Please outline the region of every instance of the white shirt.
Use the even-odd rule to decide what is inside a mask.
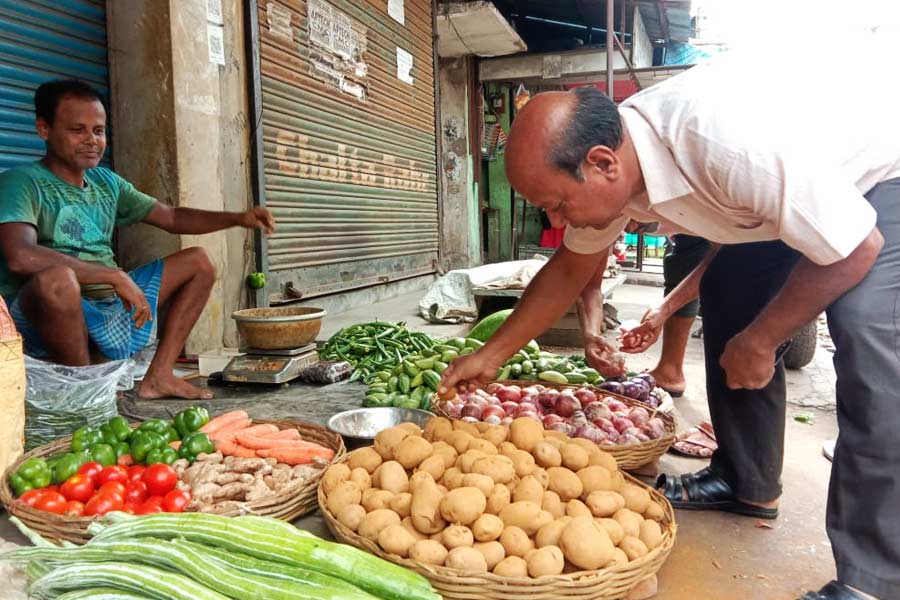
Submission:
[[[646,193],[629,201],[622,217],[604,229],[567,227],[564,242],[568,249],[583,254],[600,252],[615,241],[630,217],[640,222],[660,222],[662,234],[689,233],[722,244],[743,243],[780,239],[821,266],[846,258],[875,227],[876,213],[863,195],[880,182],[900,176],[900,98],[891,88],[873,89],[869,80],[855,87],[853,97],[834,86],[841,83],[833,70],[828,78],[800,69],[787,69],[781,72],[748,69],[724,61],[697,67],[631,97],[620,106],[621,117],[635,148],[645,181]]]

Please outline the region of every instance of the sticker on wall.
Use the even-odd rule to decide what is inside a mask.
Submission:
[[[286,8],[273,2],[269,2],[266,6],[267,22],[270,33],[289,40],[293,40],[293,29],[291,23],[291,12]]]
[[[397,75],[398,79],[411,85],[414,83],[411,71],[413,66],[413,55],[401,48],[397,47],[396,51],[397,67]]]
[[[405,24],[404,0],[388,0],[387,8],[389,16],[402,25]]]
[[[206,0],[206,13],[208,22],[219,25],[224,25],[224,17],[221,0]]]
[[[367,79],[368,67],[364,59],[367,42],[367,30],[352,18],[323,0],[307,0],[307,22],[310,45],[309,60],[312,73],[317,78],[362,102],[367,99],[368,91]]]
[[[224,26],[207,23],[207,34],[209,57],[210,64],[225,65],[224,36]]]

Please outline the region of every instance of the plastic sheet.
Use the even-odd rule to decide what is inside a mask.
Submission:
[[[45,362],[25,356],[26,376],[26,420],[25,427],[26,449],[31,449],[70,434],[76,429],[83,426],[98,426],[117,414],[116,388],[129,389],[133,386],[132,372],[134,363],[130,360],[116,361],[85,367],[72,367]]]

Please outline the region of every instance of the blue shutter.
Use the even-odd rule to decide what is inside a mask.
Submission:
[[[37,137],[34,126],[33,94],[38,85],[51,79],[76,78],[90,82],[108,96],[108,73],[105,0],[0,0],[0,170],[43,157],[44,143]]]

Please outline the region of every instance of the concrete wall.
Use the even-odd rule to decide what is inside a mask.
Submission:
[[[226,65],[210,63],[207,42],[206,0],[131,0],[108,3],[108,16],[115,168],[142,190],[171,205],[212,210],[244,210],[250,205],[249,134],[241,0],[223,0]],[[120,232],[118,250],[124,267],[129,267],[189,246],[203,246],[209,253],[219,273],[210,301],[187,343],[189,354],[239,343],[230,313],[246,301],[243,278],[252,268],[252,236],[241,229],[202,236],[172,236],[145,226],[136,226]]]
[[[523,54],[510,57],[486,59],[480,61],[479,75],[482,82],[495,81],[517,81],[552,84],[561,78],[576,76],[592,76],[606,73],[606,50],[591,48],[566,52]],[[615,70],[626,69],[627,65],[619,52],[615,52],[613,62]]]
[[[631,53],[630,59],[634,68],[648,67],[653,65],[653,46],[649,37],[641,16],[639,8],[635,7]]]

